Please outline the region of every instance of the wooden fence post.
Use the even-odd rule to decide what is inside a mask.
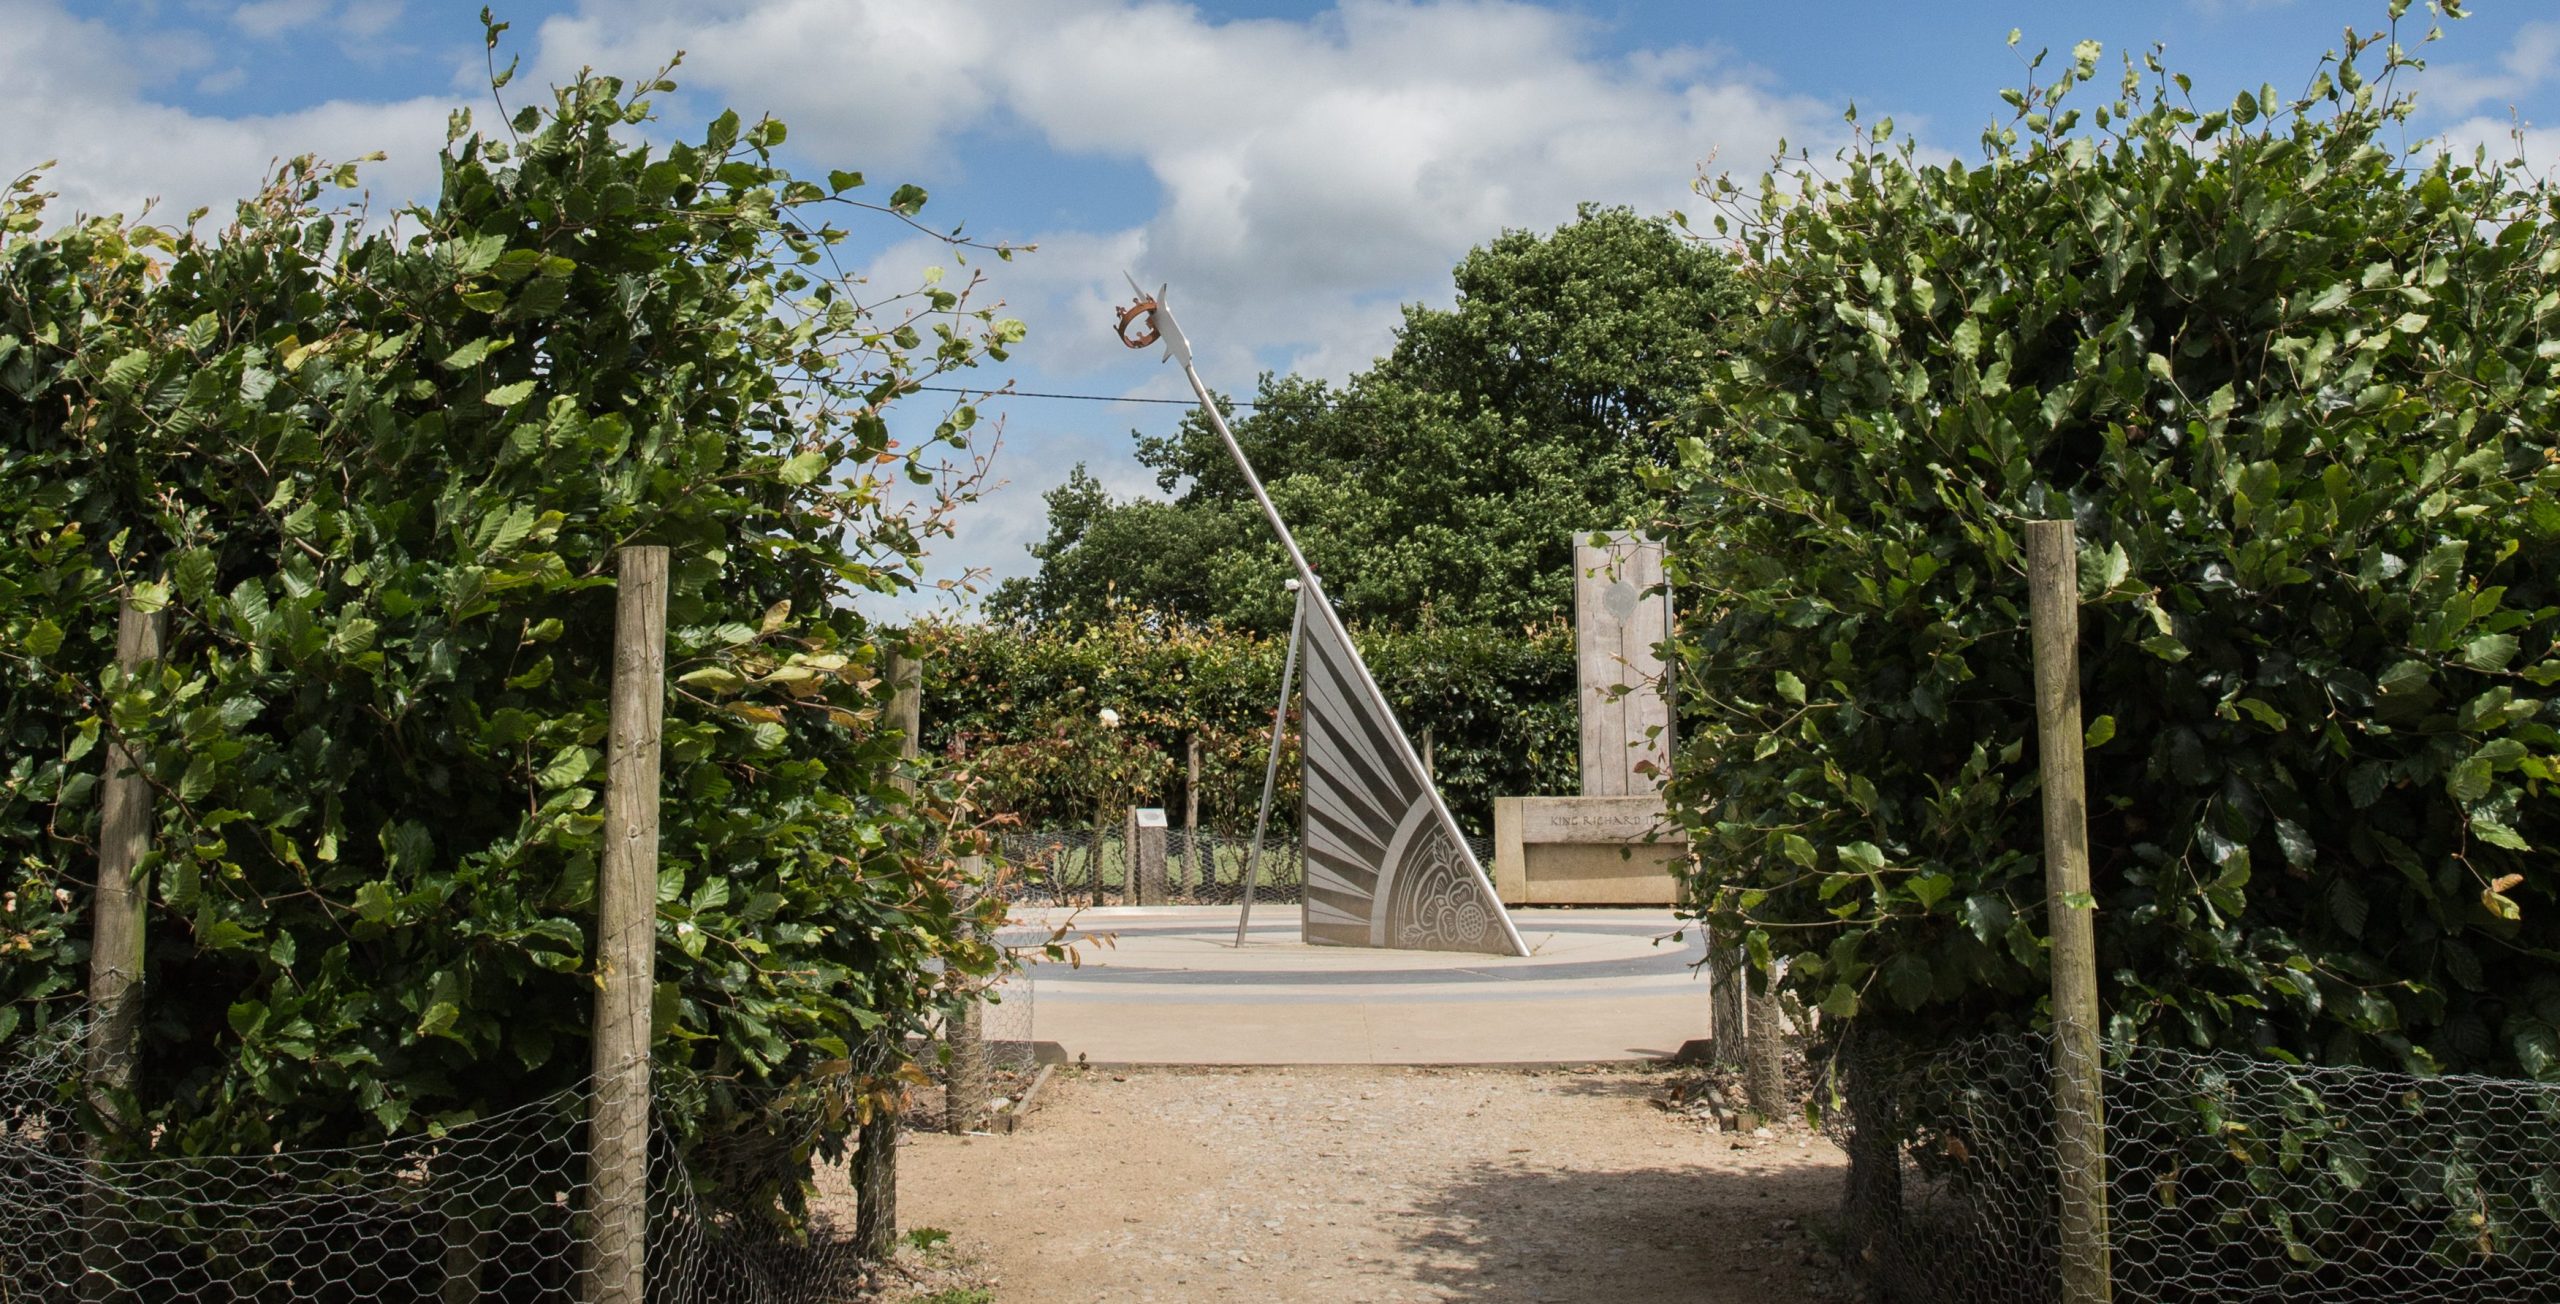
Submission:
[[[883,1262],[893,1254],[897,1236],[897,1171],[899,1120],[897,1109],[875,1107],[858,1127],[851,1175],[856,1197],[854,1236],[857,1254],[871,1262]],[[900,733],[901,772],[895,779],[896,786],[911,795],[920,788],[911,765],[919,754],[922,663],[904,650],[892,651],[886,668],[893,691],[889,724]],[[895,1066],[902,1047],[893,1040],[869,1045],[858,1070],[871,1075],[885,1075]]]
[[[598,881],[597,997],[592,1055],[593,1091],[589,1130],[590,1233],[587,1248],[587,1297],[591,1304],[645,1304],[650,1084],[659,835],[660,753],[665,695],[665,635],[669,558],[663,546],[633,546],[619,550],[603,845]]]
[[[918,660],[902,651],[892,651],[887,662],[888,679],[893,688],[888,725],[900,734],[900,756],[902,761],[913,762],[919,753],[922,663]],[[911,795],[917,791],[918,785],[911,772],[904,767],[895,780],[897,787]]]
[[[143,999],[147,898],[134,872],[150,848],[154,829],[150,782],[139,772],[140,758],[111,732],[105,749],[97,882],[93,910],[89,988],[90,1012],[85,1065],[90,1102],[110,1131],[127,1126],[121,1104],[133,1091]],[[85,1284],[92,1291],[115,1291],[122,1239],[106,1185],[96,1183],[89,1198]],[[127,592],[120,600],[116,665],[127,677],[162,657],[167,611],[142,612]],[[91,1141],[92,1162],[103,1162],[104,1137]]]
[[[1720,937],[1710,930],[1707,935],[1709,967],[1710,1032],[1712,1061],[1721,1066],[1740,1067],[1747,1061],[1746,1032],[1745,962],[1741,943]]]
[[[1198,835],[1199,789],[1201,780],[1202,756],[1199,736],[1195,733],[1188,738],[1185,795],[1185,846],[1183,878],[1194,893],[1205,890],[1206,881],[1201,875]]]
[[[946,1130],[955,1135],[966,1134],[983,1126],[991,1093],[989,1056],[984,1039],[984,989],[980,987],[946,1024],[946,1042],[950,1056],[945,1082]],[[960,862],[963,880],[972,884],[983,883],[986,870],[984,856],[962,857]],[[964,921],[962,928],[975,937],[974,927]]]
[[[2112,1298],[2101,1058],[2090,872],[2087,846],[2084,750],[2078,673],[2079,589],[2075,528],[2070,521],[2029,522],[2026,533],[2038,745],[2042,784],[2051,971],[2056,1155],[2060,1180],[2061,1297],[2065,1304],[2099,1304]]]

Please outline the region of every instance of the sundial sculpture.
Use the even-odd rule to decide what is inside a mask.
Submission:
[[[1138,299],[1118,316],[1121,339],[1134,349],[1162,340],[1167,358],[1178,360],[1198,400],[1290,559],[1300,587],[1296,638],[1303,638],[1306,653],[1303,727],[1305,876],[1302,932],[1308,943],[1526,956],[1526,947],[1308,563],[1208,392],[1161,289],[1150,297],[1131,280]],[[1248,876],[1244,909],[1250,910],[1253,884]]]

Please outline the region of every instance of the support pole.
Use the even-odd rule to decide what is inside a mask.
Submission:
[[[101,792],[101,822],[89,984],[90,1025],[87,1030],[86,1073],[91,1104],[108,1133],[120,1132],[133,1122],[123,1113],[134,1087],[143,999],[147,896],[135,873],[150,848],[153,831],[152,789],[140,770],[140,757],[109,730]],[[120,1289],[122,1234],[103,1165],[108,1136],[91,1140],[92,1184],[89,1196],[84,1298],[109,1298]],[[166,610],[143,613],[128,592],[120,600],[116,665],[127,679],[162,657],[166,627]]]
[[[1295,598],[1290,638],[1285,656],[1283,682],[1271,729],[1265,780],[1260,798],[1254,832],[1243,873],[1241,907],[1235,942],[1239,948],[1244,945],[1258,883],[1258,868],[1274,796],[1285,725],[1306,618],[1307,590],[1294,580],[1289,583]]]
[[[897,1234],[897,1169],[899,1126],[898,1110],[875,1103],[858,1129],[851,1176],[856,1196],[855,1229],[856,1252],[868,1262],[885,1262],[894,1251]],[[891,653],[886,669],[893,689],[889,726],[899,731],[901,768],[894,781],[898,788],[913,796],[920,788],[912,766],[919,752],[922,664],[902,649]],[[885,1040],[868,1046],[862,1069],[869,1076],[886,1077],[895,1066],[902,1046]]]
[[[946,1041],[950,1057],[945,1080],[945,1124],[948,1132],[961,1136],[983,1127],[991,1091],[991,1069],[984,1037],[985,987],[975,984],[963,1007],[951,1016],[946,1026]],[[985,858],[970,855],[960,859],[961,878],[973,895],[986,878]],[[975,927],[964,915],[962,926],[965,935],[975,938]]]
[[[1199,735],[1195,733],[1188,738],[1185,795],[1185,842],[1183,880],[1195,893],[1205,886],[1205,880],[1201,877],[1198,832],[1199,793],[1202,771],[1202,753]]]
[[[2104,1304],[2112,1298],[2098,1005],[2089,859],[2087,847],[2084,751],[2078,670],[2079,598],[2075,528],[2069,520],[2028,523],[2026,533],[2048,894],[2056,1149],[2060,1180],[2061,1297],[2065,1304]]]
[[[598,881],[597,998],[592,1052],[593,1096],[590,1119],[588,1289],[589,1304],[645,1304],[651,1023],[654,987],[662,730],[665,695],[665,640],[669,558],[664,546],[633,546],[617,552],[618,583],[602,853]]]
[[[892,651],[887,660],[887,675],[893,691],[887,725],[900,736],[900,758],[905,764],[893,781],[898,788],[911,796],[919,790],[911,765],[919,753],[922,663],[903,651]]]
[[[123,1124],[113,1097],[132,1088],[140,1023],[147,897],[134,873],[149,849],[153,830],[152,790],[139,768],[140,758],[118,737],[107,742],[101,795],[101,833],[90,973],[93,1022],[89,1032],[87,1073],[101,1117]],[[127,678],[162,656],[167,612],[142,613],[128,594],[120,604],[116,665]]]
[[[1758,1117],[1753,1126],[1765,1126],[1789,1112],[1784,1079],[1783,1013],[1775,974],[1746,975],[1749,984],[1747,1021],[1743,1038],[1746,1054],[1744,1089],[1749,1108]]]
[[[1747,1061],[1746,1036],[1745,960],[1740,942],[1726,939],[1708,931],[1711,1056],[1716,1065],[1739,1068]]]

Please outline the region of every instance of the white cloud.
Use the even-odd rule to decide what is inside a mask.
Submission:
[[[2466,160],[2482,149],[2493,163],[2520,158],[2537,171],[2548,171],[2560,162],[2560,129],[2535,127],[2507,118],[2478,115],[2453,124],[2436,133],[2436,142],[2459,160]]]
[[[273,38],[295,29],[309,26],[322,20],[332,7],[331,0],[257,0],[239,7],[231,13],[231,22],[246,33],[258,38]]]
[[[1348,0],[1310,21],[1214,21],[1190,6],[1142,0],[1005,0],[923,7],[886,0],[724,0],[706,9],[690,0],[591,1],[578,16],[544,24],[539,71],[557,80],[581,65],[638,73],[677,47],[689,51],[680,78],[703,100],[781,116],[807,151],[881,172],[942,161],[969,130],[1029,131],[1058,155],[1142,167],[1156,184],[1156,210],[1125,228],[1005,232],[1041,250],[991,270],[993,285],[1032,332],[1021,354],[1049,385],[1159,398],[1188,395],[1180,373],[1122,351],[1107,329],[1127,271],[1169,284],[1211,385],[1246,392],[1263,366],[1342,378],[1387,348],[1403,302],[1449,300],[1449,269],[1468,249],[1507,228],[1551,228],[1587,199],[1658,213],[1683,205],[1700,164],[1755,169],[1781,138],[1811,143],[1837,137],[1836,106],[1783,94],[1759,71],[1715,51],[1670,48],[1624,57],[1601,52],[1585,19],[1514,0]],[[1010,482],[965,517],[951,557],[1015,574],[1041,523],[1038,494],[1083,458],[1119,492],[1153,489],[1126,456],[1128,427],[1164,428],[1178,409],[1016,402],[997,474]],[[872,260],[874,284],[895,287],[947,253],[913,241]]]
[[[529,33],[524,83],[565,81],[584,65],[635,78],[686,50],[672,122],[721,103],[786,119],[803,156],[890,175],[953,174],[983,140],[1035,141],[1051,154],[1020,179],[1018,213],[1050,212],[1035,187],[1085,163],[1144,172],[1154,210],[1107,226],[992,231],[1042,250],[991,270],[994,289],[1033,330],[1016,359],[1045,385],[1160,397],[1188,392],[1177,372],[1123,352],[1107,332],[1124,269],[1170,284],[1211,384],[1241,392],[1264,365],[1341,378],[1386,348],[1403,301],[1447,302],[1451,264],[1504,228],[1551,228],[1587,199],[1655,213],[1683,205],[1700,163],[1754,170],[1781,137],[1821,148],[1839,133],[1832,105],[1789,95],[1725,52],[1688,48],[1612,54],[1588,19],[1521,0],[1347,0],[1308,20],[1219,20],[1164,0],[587,0]],[[146,194],[165,195],[164,214],[242,194],[275,155],[395,150],[381,188],[408,196],[430,189],[446,102],[332,103],[270,117],[218,118],[154,104],[150,88],[179,73],[219,86],[222,75],[202,45],[159,51],[159,69],[137,69],[124,33],[67,16],[59,0],[0,0],[25,14],[0,25],[0,112],[40,128],[13,141],[28,161],[58,154],[65,208],[131,211]],[[1119,487],[1146,483],[1120,455],[1130,424],[1162,429],[1177,409],[1017,404],[999,474],[1015,484],[980,510],[954,554],[1011,571],[1038,522],[1036,495],[1083,455]],[[242,31],[337,37],[390,36],[398,0],[262,0],[231,12]],[[949,254],[919,240],[873,258],[878,285],[896,287]],[[981,233],[1013,214],[960,213]]]
[[[2418,78],[2419,107],[2433,117],[2451,119],[2479,111],[2510,108],[2560,73],[2560,21],[2538,20],[2519,25],[2502,53],[2491,64],[2434,62]]]
[[[680,46],[688,50],[684,79],[703,96],[783,117],[808,149],[890,168],[935,157],[971,127],[1022,126],[1060,153],[1142,164],[1161,190],[1159,211],[1125,231],[1033,233],[1043,252],[1003,271],[1001,286],[1035,331],[1029,346],[1047,372],[1103,370],[1114,350],[1096,327],[1125,267],[1170,283],[1221,383],[1243,386],[1259,361],[1289,360],[1337,376],[1363,365],[1385,345],[1399,300],[1446,297],[1447,270],[1468,247],[1507,227],[1553,226],[1587,198],[1658,212],[1678,205],[1702,160],[1753,166],[1779,138],[1825,134],[1831,107],[1773,92],[1758,73],[1695,50],[1622,58],[1597,53],[1584,19],[1511,0],[1349,0],[1313,21],[1211,21],[1190,6],[1134,0],[1009,0],[937,6],[819,0],[647,0],[603,5],[543,24],[541,70],[555,78],[582,64],[633,70]]]
[[[148,100],[144,88],[173,69],[202,66],[197,50],[180,42],[136,61],[137,43],[105,24],[73,18],[53,3],[18,3],[0,26],[0,119],[16,124],[0,172],[10,175],[49,158],[60,160],[46,186],[59,194],[52,215],[139,213],[147,199],[159,199],[154,218],[173,221],[199,205],[223,213],[229,202],[253,191],[273,160],[307,152],[341,160],[384,149],[391,158],[367,170],[369,185],[403,199],[431,188],[448,106],[442,99],[378,103],[334,101],[282,114],[226,118],[196,114]]]

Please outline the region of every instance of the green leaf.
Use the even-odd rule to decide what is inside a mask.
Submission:
[[[451,352],[440,363],[447,370],[465,370],[478,365],[489,356],[492,351],[502,346],[504,342],[494,337],[483,337],[474,340]]]
[[[831,460],[821,451],[811,450],[796,454],[785,461],[777,473],[783,483],[796,486],[812,483],[828,470]]]
[[[530,378],[489,390],[484,396],[484,402],[490,405],[503,408],[512,407],[526,400],[535,390],[536,382]]]
[[[1781,697],[1799,704],[1806,702],[1806,689],[1803,680],[1792,672],[1782,670],[1776,673],[1775,682],[1777,691]]]
[[[2518,851],[2532,851],[2532,847],[2517,831],[2502,823],[2484,816],[2474,816],[2470,822],[2470,828],[2475,836],[2492,845]]]
[[[1929,963],[1914,954],[1906,951],[1892,956],[1881,966],[1880,977],[1893,1000],[1907,1010],[1917,1010],[1927,1003],[1933,990],[1933,979]]]
[[[2473,639],[2466,644],[2461,658],[2464,664],[2475,670],[2488,671],[2504,670],[2514,659],[2520,648],[2520,641],[2513,634],[2490,634]]]
[[[117,356],[100,374],[101,387],[112,393],[127,393],[139,382],[150,363],[150,354],[142,349],[134,349]]]
[[[731,694],[745,689],[747,681],[735,671],[725,666],[709,666],[689,672],[677,678],[677,685],[715,694]]]
[[[2112,740],[2116,734],[2116,723],[2113,715],[2101,715],[2089,724],[2084,732],[2084,750],[2094,750]]]
[[[536,776],[536,786],[544,791],[552,791],[579,783],[592,773],[597,756],[592,750],[575,744],[560,748]]]
[[[1833,983],[1817,1006],[1821,1012],[1834,1018],[1847,1019],[1857,1016],[1860,1005],[1857,993],[1847,982]]]
[[[2489,761],[2475,757],[2455,765],[2447,775],[2446,790],[2455,800],[2465,803],[2476,802],[2487,796],[2494,783],[2494,769]]]

